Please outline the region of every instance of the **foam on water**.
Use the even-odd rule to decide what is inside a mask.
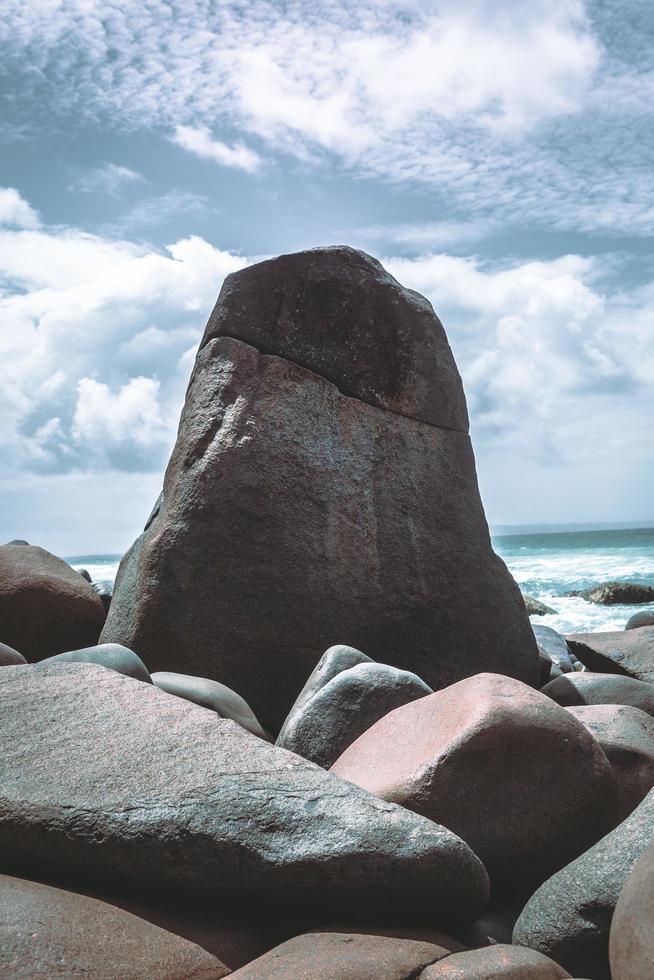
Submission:
[[[501,536],[493,539],[494,549],[505,562],[522,591],[556,610],[556,615],[531,617],[533,622],[550,626],[562,633],[596,631],[622,630],[628,618],[636,611],[654,607],[625,605],[605,606],[591,603],[579,598],[567,597],[562,593],[585,588],[606,581],[626,581],[654,585],[654,528]],[[76,569],[86,567],[95,583],[113,584],[121,555],[80,555],[65,559]]]

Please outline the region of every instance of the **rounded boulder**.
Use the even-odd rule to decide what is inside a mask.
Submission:
[[[654,974],[654,845],[652,843],[639,859],[624,886],[617,903],[611,925],[609,947],[610,963],[613,980],[650,980]]]
[[[617,675],[586,672],[575,672],[555,679],[543,687],[541,693],[549,697],[561,706],[568,707],[586,705],[626,705],[639,709],[654,717],[654,685],[631,678]]]
[[[470,845],[486,866],[493,881],[540,882],[614,826],[617,797],[616,778],[601,747],[583,725],[541,693],[514,679],[492,674],[479,674],[389,713],[349,746],[330,771],[382,798],[400,804],[451,829]]]

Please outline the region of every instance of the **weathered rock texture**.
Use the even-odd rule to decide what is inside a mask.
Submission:
[[[24,544],[8,544],[0,546],[0,641],[18,650],[29,661],[97,643],[105,618],[105,611],[101,601],[91,585],[63,560],[38,547]]]
[[[654,682],[654,627],[644,626],[634,629],[602,633],[591,633],[571,634],[566,637],[567,642],[575,656],[592,671],[613,672],[633,677],[645,681]]]
[[[609,977],[608,942],[612,915],[622,888],[640,856],[654,838],[654,790],[652,790],[635,811],[613,831],[574,861],[545,882],[528,901],[514,928],[513,943],[530,947],[550,956],[569,970],[575,976],[604,980]]]
[[[348,901],[427,906],[442,903],[455,912],[473,917],[487,899],[488,879],[480,861],[456,835],[402,808],[380,801],[327,773],[319,767],[247,733],[233,721],[220,719],[211,711],[99,666],[68,664],[0,669],[0,716],[2,775],[0,782],[0,858],[22,873],[35,866],[47,874],[87,875],[98,888],[104,883],[128,884],[133,890],[171,886],[178,891],[209,892],[317,904]]]
[[[654,845],[650,845],[638,861],[628,878],[616,906],[610,929],[610,963],[613,980],[649,980],[654,974]]]
[[[141,538],[121,567],[103,639],[121,642],[138,652],[152,670],[180,670],[216,679],[242,693],[265,727],[276,733],[319,655],[334,642],[347,643],[370,652],[375,659],[416,673],[435,689],[485,669],[537,683],[538,656],[521,595],[502,562],[493,553],[478,491],[461,382],[442,326],[425,298],[400,286],[373,258],[346,248],[329,248],[285,256],[227,277],[198,353],[160,503]]]
[[[399,803],[446,826],[466,840],[486,865],[493,881],[540,881],[586,848],[613,826],[618,792],[610,763],[594,738],[571,715],[542,694],[511,678],[481,674],[392,711],[356,740],[333,765],[331,771],[389,801]]]
[[[218,980],[231,972],[221,961],[198,946],[107,902],[41,883],[0,875],[0,975],[6,980],[50,980],[57,977],[67,980],[191,980]]]

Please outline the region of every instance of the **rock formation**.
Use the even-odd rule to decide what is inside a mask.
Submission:
[[[195,364],[162,496],[145,530],[121,565],[103,639],[123,643],[142,657],[152,671],[179,671],[215,679],[241,693],[266,728],[276,733],[319,656],[333,643],[351,643],[379,661],[416,673],[434,690],[483,670],[507,674],[533,684],[538,680],[538,656],[521,595],[502,562],[493,553],[478,491],[462,384],[442,326],[424,297],[399,285],[374,258],[341,246],[314,250],[264,262],[228,276],[210,319]]]

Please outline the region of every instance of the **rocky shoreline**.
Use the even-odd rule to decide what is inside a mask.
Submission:
[[[0,784],[1,974],[17,977],[160,978],[403,980],[578,977],[588,980],[647,980],[654,960],[654,627],[642,610],[623,632],[562,635],[528,620],[526,601],[492,549],[478,491],[463,389],[442,325],[425,299],[397,283],[373,258],[351,249],[330,247],[264,262],[227,277],[199,349],[162,495],[119,570],[113,597],[44,549],[19,540],[0,546],[0,707],[4,740]],[[596,601],[624,602],[625,589],[611,582]]]

